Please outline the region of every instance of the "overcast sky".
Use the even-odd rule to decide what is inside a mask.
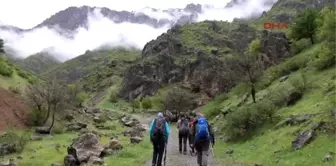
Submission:
[[[47,18],[57,12],[71,6],[80,6],[84,5],[102,7],[107,7],[111,9],[118,10],[135,10],[140,9],[146,7],[151,7],[160,9],[175,8],[184,8],[187,4],[192,3],[209,4],[213,5],[217,7],[224,7],[229,0],[2,0],[0,7],[0,23],[9,25],[13,25],[18,27],[27,29],[35,26],[40,23]]]

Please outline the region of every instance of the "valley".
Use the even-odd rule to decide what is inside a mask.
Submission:
[[[42,51],[24,58],[15,57],[0,34],[0,166],[65,166],[90,165],[147,166],[152,156],[152,145],[149,139],[148,129],[150,122],[158,112],[163,112],[171,121],[176,122],[176,116],[183,114],[203,113],[215,130],[216,142],[209,166],[301,166],[335,165],[336,160],[335,135],[336,130],[335,69],[335,5],[333,1],[278,0],[269,2],[272,6],[269,11],[265,11],[259,16],[235,19],[231,22],[218,20],[192,21],[187,19],[176,25],[170,22],[171,26],[168,30],[145,44],[143,48],[118,46],[96,48],[64,61],[59,60],[57,56],[47,51]],[[94,11],[94,7],[85,6],[80,8],[71,7],[52,16],[36,27],[59,25],[63,31],[83,27],[87,14],[80,12],[86,8]],[[189,166],[195,164],[196,158],[178,155],[176,129],[174,123],[169,125],[172,132],[168,149],[167,165]],[[161,26],[160,22],[149,17],[142,17],[125,12],[118,12],[105,8],[105,15],[123,18],[123,14],[133,15],[130,20],[125,19],[118,22],[127,21],[155,26]],[[283,22],[289,24],[289,29],[275,30],[263,30],[263,22]],[[201,15],[205,6],[192,4],[181,10],[189,10],[196,15]],[[225,8],[248,2],[232,0]],[[72,14],[82,18],[78,21]]]

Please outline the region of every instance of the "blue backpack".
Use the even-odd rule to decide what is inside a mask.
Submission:
[[[211,138],[208,128],[208,126],[207,122],[205,118],[199,118],[197,124],[196,123],[196,128],[195,143],[196,141],[205,140],[210,140]]]

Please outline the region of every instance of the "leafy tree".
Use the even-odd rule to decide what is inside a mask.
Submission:
[[[303,13],[298,14],[297,18],[295,19],[294,23],[291,28],[291,37],[296,40],[302,39],[305,38],[310,38],[312,44],[314,44],[315,43],[314,38],[317,28],[316,17],[317,19],[318,14],[314,9],[308,8],[306,9],[305,9]]]
[[[322,9],[322,10],[319,14],[316,20],[318,26],[317,35],[319,39],[329,41],[327,42],[332,42],[334,45],[336,33],[335,34],[336,24],[335,8],[330,6],[328,6]]]
[[[171,110],[176,110],[175,114],[176,118],[178,117],[181,112],[186,112],[189,110],[193,109],[195,103],[194,100],[194,96],[189,92],[180,88],[175,87],[169,91],[168,92],[164,100],[163,99],[163,104],[164,110],[168,110],[173,111]]]
[[[79,92],[76,96],[76,98],[77,106],[82,107],[83,102],[88,98],[88,94],[84,92]]]
[[[0,39],[0,53],[4,53],[5,52],[3,48],[4,47],[4,43],[2,39]]]

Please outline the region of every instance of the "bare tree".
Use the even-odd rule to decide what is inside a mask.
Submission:
[[[235,57],[236,59],[236,67],[238,72],[240,73],[242,80],[248,82],[251,91],[250,92],[254,103],[256,103],[256,89],[255,85],[257,82],[259,77],[262,75],[263,67],[262,63],[259,48],[260,50],[260,45],[259,40],[254,40],[247,49],[240,49],[242,50],[237,53],[239,53],[237,57]]]
[[[50,132],[54,125],[55,120],[55,116],[56,112],[66,106],[67,95],[65,86],[64,86],[60,84],[55,81],[51,81],[47,83],[48,95],[48,103],[50,104],[49,107],[51,108],[52,112],[52,122],[49,128],[49,132]]]
[[[46,123],[50,117],[51,114],[52,116],[52,122],[49,128],[49,132],[50,132],[54,125],[55,119],[55,113],[64,107],[69,105],[69,103],[72,103],[70,98],[69,97],[68,92],[65,86],[54,80],[51,81],[43,82],[28,86],[27,90],[26,91],[26,97],[29,102],[28,102],[32,107],[36,109],[40,112],[42,112],[46,111],[46,116],[45,116],[42,124],[46,124]]]

